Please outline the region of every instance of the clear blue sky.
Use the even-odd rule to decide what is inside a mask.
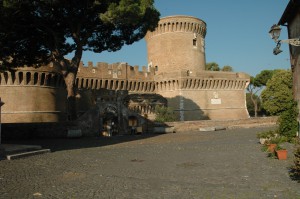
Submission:
[[[282,44],[281,48],[283,52],[277,56],[273,55],[273,49],[276,45],[269,35],[268,32],[271,26],[278,22],[289,0],[254,0],[250,1],[236,0],[156,0],[155,6],[160,12],[162,17],[173,15],[187,15],[196,17],[205,21],[207,25],[206,46],[206,62],[216,62],[220,66],[229,65],[233,67],[235,72],[245,72],[251,75],[255,75],[265,69],[276,69],[281,68],[285,69],[290,68],[288,44]],[[87,61],[100,62],[106,62],[110,63],[121,62],[126,62],[130,65],[147,66],[147,52],[145,39],[128,46],[124,46],[119,52],[104,52],[100,54],[94,54],[90,52],[85,52],[82,60],[86,66]],[[287,32],[286,27],[282,27],[282,31],[280,39],[287,39]]]

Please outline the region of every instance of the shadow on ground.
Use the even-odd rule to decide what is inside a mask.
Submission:
[[[141,135],[127,135],[108,137],[92,137],[70,138],[56,138],[34,139],[12,140],[4,140],[3,143],[4,144],[29,145],[38,145],[45,149],[49,149],[53,152],[58,151],[88,148],[106,146],[112,145],[139,140],[145,139],[161,135],[159,134],[143,134]]]

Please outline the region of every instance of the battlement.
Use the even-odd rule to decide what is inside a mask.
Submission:
[[[160,20],[156,29],[152,32],[148,31],[147,35],[146,36],[146,40],[150,39],[150,38],[159,34],[162,34],[172,32],[186,32],[193,33],[199,35],[203,38],[205,38],[206,32],[206,23],[203,21],[197,18],[189,16],[172,16],[168,17],[165,17]]]
[[[79,67],[77,77],[82,78],[88,78],[109,79],[120,79],[141,80],[147,80],[145,81],[153,80],[154,72],[155,72],[153,68],[148,69],[151,71],[148,71],[147,67],[143,66],[141,71],[139,70],[139,66],[131,66],[124,62],[119,62],[111,64],[104,62],[99,62],[95,65],[94,66],[93,62],[88,62],[87,66],[84,66],[82,62],[81,63]]]
[[[51,65],[39,67],[41,68],[25,67],[17,68],[16,70],[6,71],[0,73],[0,86],[30,86],[49,87],[64,88],[65,84],[63,78],[61,74],[57,72],[53,65],[49,64]]]
[[[167,73],[163,73],[159,75],[155,76],[155,83],[156,81],[155,87],[158,92],[182,89],[187,90],[216,90],[214,89],[221,90],[244,90],[248,85],[250,81],[250,76],[244,73],[225,72],[215,71],[204,71],[201,73],[194,74],[186,71],[178,71],[180,72]]]
[[[102,62],[98,62],[95,67],[92,62],[88,62],[88,66],[85,66],[81,63],[77,73],[76,86],[80,89],[94,89],[123,90],[127,90],[131,92],[143,92],[150,93],[154,92],[155,87],[154,84],[154,77],[155,69],[150,67],[149,72],[145,66],[142,67],[142,71],[139,71],[139,66],[131,66],[126,63],[116,63],[110,64]]]

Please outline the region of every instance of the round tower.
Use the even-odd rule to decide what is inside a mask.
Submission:
[[[205,52],[204,45],[205,47],[206,23],[198,18],[187,16],[168,16],[170,17],[165,17],[160,20],[157,28],[152,32],[148,32],[145,38],[147,43],[148,59],[148,66],[152,67],[156,70],[156,74],[173,71],[184,70],[192,72],[199,72],[205,70]]]

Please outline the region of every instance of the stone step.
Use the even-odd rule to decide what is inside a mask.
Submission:
[[[2,144],[1,147],[3,148],[4,152],[6,155],[10,155],[18,153],[22,153],[31,151],[40,150],[42,149],[42,147],[38,145],[24,145],[8,144]]]
[[[43,149],[39,150],[36,150],[27,152],[19,153],[8,155],[6,155],[6,157],[9,161],[10,160],[21,158],[30,156],[35,155],[43,154],[46,153],[51,152],[50,149]]]

